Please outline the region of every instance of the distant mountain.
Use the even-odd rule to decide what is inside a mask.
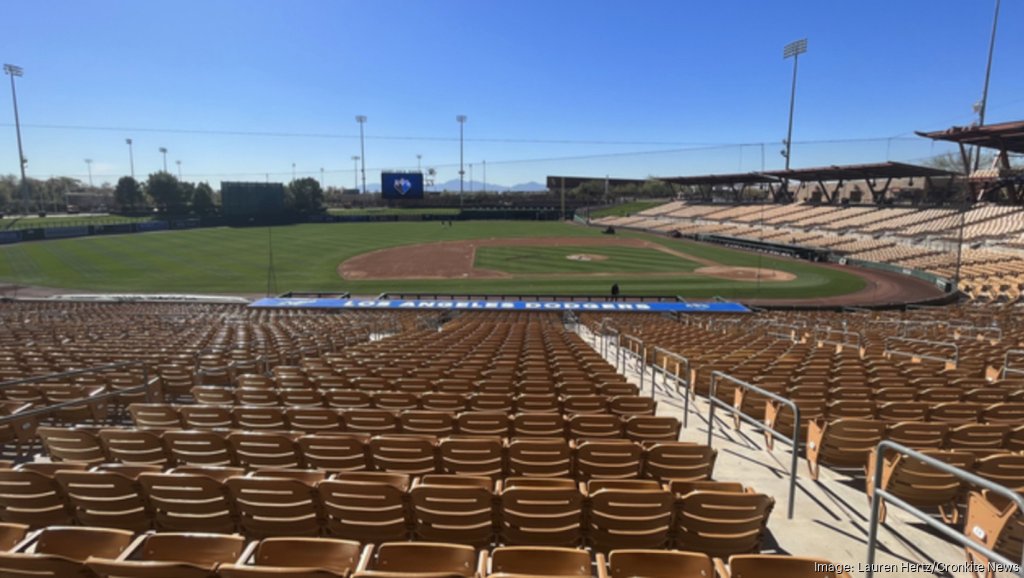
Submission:
[[[517,184],[510,187],[508,186],[491,183],[484,183],[480,181],[467,181],[464,182],[463,187],[465,192],[481,192],[485,190],[489,192],[537,192],[546,190],[546,186],[536,182],[530,182]],[[459,192],[460,183],[458,179],[451,179],[451,180],[437,184],[429,190]]]
[[[547,190],[546,185],[533,181],[529,181],[531,182],[516,184],[509,188],[510,191],[521,192],[539,192]]]

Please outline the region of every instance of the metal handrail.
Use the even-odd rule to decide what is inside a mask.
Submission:
[[[766,325],[767,330],[766,335],[774,337],[778,337],[784,339],[788,339],[794,342],[799,342],[798,335],[804,328],[795,324],[771,323]],[[788,332],[782,331],[773,331],[773,329],[788,329]]]
[[[716,406],[731,413],[745,422],[761,431],[768,432],[776,439],[792,446],[788,502],[787,518],[792,520],[794,513],[796,480],[799,455],[800,422],[800,411],[796,403],[775,393],[753,385],[719,371],[713,371],[711,375],[711,381],[708,398],[709,404],[707,446],[712,447],[715,410]],[[743,389],[759,394],[791,408],[794,416],[793,438],[789,438],[777,430],[742,412],[740,408],[727,404],[716,397],[718,379],[724,379],[733,383]]]
[[[825,327],[814,330],[814,339],[822,343],[838,345],[850,345],[858,348],[861,347],[864,341],[864,337],[861,333],[844,329],[837,329],[829,327]],[[834,335],[841,335],[843,339],[839,341],[828,338]],[[850,342],[844,338],[853,335],[856,339]],[[822,336],[821,340],[818,336]]]
[[[898,355],[944,362],[951,362],[955,365],[958,365],[960,348],[956,343],[925,340],[902,337],[891,336],[885,338],[884,345],[884,353],[890,355]],[[924,345],[931,345],[952,348],[954,352],[952,358],[937,357],[933,355],[924,354],[916,352],[899,350],[893,349],[890,344],[896,341],[906,343],[914,343]]]
[[[1019,356],[1024,359],[1024,350],[1020,349],[1009,349],[1004,356],[1004,363],[1000,373],[1000,379],[1005,379],[1007,373],[1011,373],[1024,375],[1024,366],[1019,369],[1010,367],[1010,360],[1011,356]]]
[[[987,326],[969,325],[967,326],[959,326],[950,328],[962,338],[966,335],[970,337],[981,338],[987,337],[998,341],[1003,339],[1003,331],[1001,327],[995,326]],[[994,333],[994,337],[990,335]]]
[[[688,358],[658,346],[654,346],[652,363],[650,364],[651,372],[652,396],[654,391],[656,374],[660,372],[667,387],[669,379],[675,382],[675,393],[680,394],[680,384],[685,390],[682,394],[684,398],[684,413],[683,428],[688,427],[688,419],[690,411],[690,399],[693,393],[693,385],[691,381],[691,366]],[[668,371],[667,360],[675,361],[675,372]],[[665,366],[659,365],[658,360],[659,354],[667,364]],[[683,374],[679,375],[682,367]]]
[[[619,339],[619,345],[624,342],[637,347],[635,353],[632,347],[626,347],[625,351],[622,356],[622,371],[625,375],[626,365],[626,354],[632,354],[637,358],[638,370],[640,381],[639,385],[641,392],[644,388],[645,382],[645,374],[644,367],[646,364],[646,358],[647,350],[646,345],[642,339],[628,334],[620,334]],[[652,384],[652,399],[655,394]]]
[[[873,477],[871,481],[872,494],[868,542],[866,578],[873,578],[875,557],[877,548],[880,511],[883,500],[895,505],[962,547],[980,552],[1010,567],[1017,567],[1017,576],[1024,576],[1024,553],[1019,565],[998,553],[970,540],[964,535],[955,531],[945,524],[937,521],[931,516],[880,487],[883,473],[883,463],[888,450],[921,461],[938,470],[956,477],[972,485],[980,487],[1002,496],[1015,503],[1020,511],[1024,513],[1024,497],[1013,490],[889,440],[883,440],[876,448]]]
[[[34,408],[4,416],[0,416],[0,427],[12,422],[20,422],[27,418],[43,415],[49,415],[54,411],[68,407],[75,407],[129,394],[144,392],[148,391],[152,384],[147,378],[142,384],[122,389],[118,389],[81,398],[66,401],[51,405]]]
[[[73,370],[59,373],[5,381],[0,383],[0,389],[5,389],[9,387],[22,384],[61,379],[68,377],[89,373],[95,373],[115,369],[138,366],[143,368],[144,380],[148,379],[148,367],[144,361],[125,361],[96,367],[77,370]]]

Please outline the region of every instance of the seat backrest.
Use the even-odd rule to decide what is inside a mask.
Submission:
[[[681,428],[681,424],[677,418],[669,416],[658,416],[638,415],[629,417],[625,422],[625,433],[627,438],[636,441],[644,442],[667,441],[678,441]]]
[[[510,442],[507,449],[508,463],[508,472],[510,476],[564,477],[575,477],[575,471],[572,448],[563,438],[540,438],[528,439],[515,439]]]
[[[623,424],[620,417],[609,414],[577,414],[569,417],[567,429],[569,438],[579,440],[604,438],[623,439]]]
[[[104,429],[99,432],[98,436],[107,455],[114,461],[126,464],[136,464],[145,465],[149,464],[166,465],[170,462],[171,455],[167,451],[160,436],[152,431],[132,429]]]
[[[511,430],[511,422],[508,413],[476,411],[458,413],[456,420],[456,427],[459,434],[466,435],[509,437]]]
[[[230,428],[235,426],[232,413],[232,406],[216,406],[184,405],[178,408],[184,427],[200,429],[207,429]]]
[[[339,410],[319,407],[289,407],[284,410],[287,421],[291,429],[308,433],[327,432],[342,432],[342,427]]]
[[[947,440],[948,447],[952,449],[977,450],[997,450],[1005,448],[1007,439],[1011,428],[1010,424],[999,423],[995,424],[984,424],[971,423],[952,427]]]
[[[639,576],[651,578],[715,577],[714,565],[711,558],[705,554],[690,552],[685,552],[639,549],[620,549],[613,552],[608,556],[609,578],[631,578]]]
[[[232,411],[232,416],[236,427],[249,431],[256,430],[285,430],[289,427],[284,408],[277,406],[272,407],[256,406],[235,406]]]
[[[670,491],[659,489],[644,490],[624,489],[600,489],[590,495],[588,540],[595,550],[606,553],[616,549],[629,548],[646,548],[657,549],[667,547],[670,536],[675,498]]]
[[[152,528],[152,520],[137,481],[118,473],[105,471],[58,471],[54,476],[60,485],[72,508],[76,519],[80,525],[87,526],[117,528],[139,532]]]
[[[231,466],[234,462],[234,458],[223,432],[208,430],[167,430],[162,435],[165,445],[177,464],[185,465]]]
[[[29,530],[28,526],[24,524],[8,523],[0,523],[0,552],[9,551],[23,539]]]
[[[145,404],[137,403],[128,405],[129,412],[136,427],[157,429],[178,428],[182,426],[181,418],[177,408],[168,404]]]
[[[438,448],[438,453],[441,471],[449,474],[461,474],[489,476],[494,479],[501,478],[505,475],[504,452],[502,440],[497,437],[450,437],[440,440]]]
[[[370,561],[369,569],[376,572],[417,573],[451,572],[469,578],[473,576],[476,568],[477,560],[476,550],[472,546],[453,544],[444,544],[420,542],[393,542],[380,544],[376,549]]]
[[[704,553],[714,557],[726,557],[733,554],[759,552],[770,514],[774,506],[774,499],[767,495],[750,492],[742,493],[706,491],[696,491],[680,497],[676,521],[675,547],[681,550]]]
[[[492,574],[513,574],[543,576],[569,576],[588,577],[592,576],[590,555],[586,550],[569,548],[530,546],[506,546],[496,548],[490,556]]]
[[[115,558],[123,552],[132,542],[135,533],[127,530],[108,528],[88,528],[64,526],[57,526],[43,529],[35,542],[34,552],[38,554],[55,555],[79,561],[84,561],[90,556],[96,556],[106,558]]]
[[[361,471],[367,469],[368,463],[366,448],[368,438],[362,434],[339,434],[325,433],[306,435],[298,438],[295,442],[303,463],[312,468],[333,472],[342,471]]]
[[[56,427],[38,427],[37,432],[48,455],[55,461],[67,461],[87,463],[100,463],[106,461],[107,457],[99,440],[93,432],[81,429]]]
[[[368,433],[376,435],[399,433],[399,422],[397,416],[392,411],[377,409],[351,409],[342,413],[342,419],[346,431]]]
[[[533,487],[518,485],[505,488],[501,494],[501,524],[500,531],[502,543],[510,545],[534,545],[576,547],[581,545],[583,534],[583,511],[584,499],[579,489],[571,482],[563,487]]]
[[[127,560],[116,561],[95,557],[89,558],[86,564],[91,571],[100,577],[137,578],[209,578],[219,564],[236,562],[241,554],[246,540],[238,535],[158,533],[147,535]]]
[[[403,435],[381,435],[371,438],[369,445],[369,455],[374,468],[383,471],[413,474],[438,473],[436,438],[429,436]]]
[[[701,445],[685,442],[662,442],[653,444],[644,450],[643,471],[644,477],[660,480],[675,480],[694,481],[711,479],[718,450]]]
[[[403,434],[431,435],[441,437],[453,434],[455,430],[455,421],[453,413],[425,410],[411,410],[401,412],[400,419],[400,428]]]
[[[269,477],[232,477],[225,482],[242,530],[247,536],[258,538],[277,536],[315,536],[319,534],[318,505],[314,489],[305,483],[296,479]]]
[[[70,525],[74,519],[71,510],[67,508],[62,489],[52,476],[33,471],[8,469],[0,471],[0,521],[12,523],[26,524],[33,528],[61,525]]]
[[[170,473],[146,473],[139,476],[138,481],[151,507],[155,529],[161,531],[230,533],[236,530],[235,519],[226,488],[220,480],[202,474]]]
[[[371,543],[406,540],[408,536],[408,526],[409,520],[404,499],[405,489],[383,481],[374,481],[369,475],[358,479],[332,479],[324,481],[317,485],[317,490],[326,518],[326,530],[329,535],[339,538]]]
[[[227,441],[237,464],[246,468],[296,468],[302,465],[301,459],[296,449],[293,436],[289,434],[262,432],[233,432],[227,435]]]
[[[489,545],[493,539],[495,514],[493,493],[488,489],[477,486],[420,484],[412,489],[409,494],[414,523],[414,533],[419,540],[456,543],[482,547]]]
[[[592,478],[624,478],[631,479],[639,477],[643,453],[643,449],[639,444],[624,440],[612,441],[584,441],[576,448],[576,472],[579,479],[584,480]]]
[[[892,441],[914,449],[937,449],[944,446],[950,428],[948,424],[940,423],[929,423],[915,421],[891,423],[886,430],[886,438]]]

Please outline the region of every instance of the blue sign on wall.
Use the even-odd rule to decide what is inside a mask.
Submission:
[[[387,300],[363,299],[296,298],[264,298],[249,305],[254,308],[335,309],[416,310],[480,310],[503,311],[583,311],[654,313],[671,312],[696,313],[746,313],[751,311],[741,304],[729,302],[655,302],[649,303],[618,301],[610,302],[542,301],[494,301],[472,300]]]
[[[422,199],[424,196],[424,183],[423,174],[419,172],[384,172],[382,175],[382,197],[385,199]]]

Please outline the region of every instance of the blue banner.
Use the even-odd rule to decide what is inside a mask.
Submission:
[[[66,227],[52,227],[44,229],[44,237],[48,239],[55,238],[68,238],[73,237],[86,236],[90,234],[89,227],[87,226],[70,226]]]
[[[136,223],[136,230],[140,232],[156,231],[161,230],[167,230],[169,227],[169,223],[165,221],[144,221]]]
[[[5,244],[16,243],[21,241],[21,233],[18,231],[2,231],[0,234],[0,244]]]
[[[741,304],[729,302],[632,302],[624,301],[606,302],[550,301],[495,301],[473,300],[386,300],[364,299],[298,298],[265,298],[249,304],[253,308],[341,309],[412,310],[483,310],[506,311],[590,311],[656,313],[671,312],[694,313],[746,313],[751,311]]]

